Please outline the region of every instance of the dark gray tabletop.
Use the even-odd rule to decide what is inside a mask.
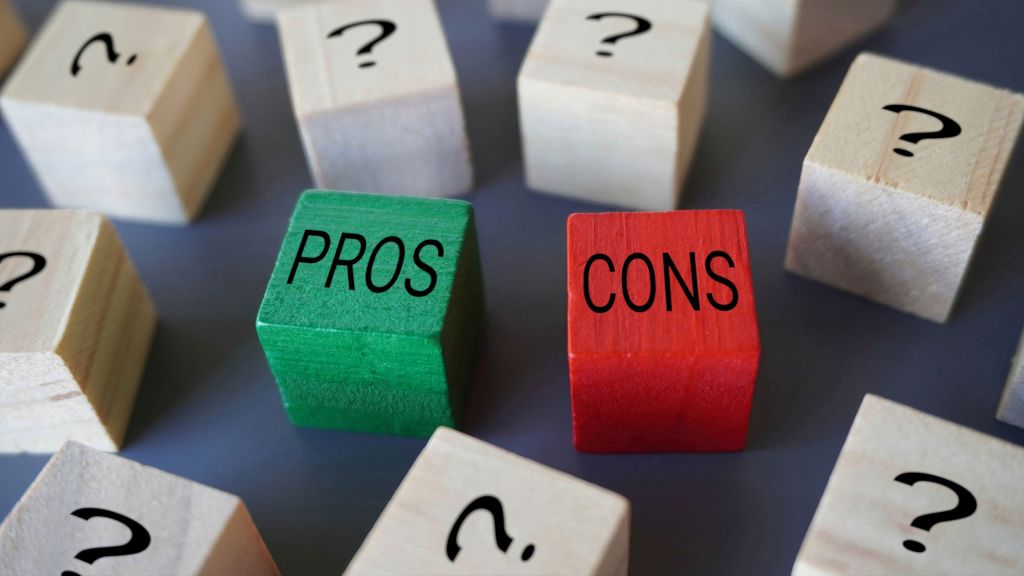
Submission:
[[[461,83],[479,183],[468,199],[476,206],[486,287],[488,324],[464,428],[468,433],[625,495],[633,502],[631,573],[638,575],[788,574],[862,395],[875,393],[1022,445],[1024,433],[993,418],[1024,319],[1024,154],[1015,153],[954,317],[946,326],[932,324],[785,273],[782,266],[801,162],[853,56],[863,48],[1024,92],[1024,4],[1018,0],[909,0],[887,30],[794,81],[778,81],[717,34],[713,45],[710,112],[685,193],[683,208],[737,208],[746,211],[763,349],[747,452],[735,454],[585,455],[572,449],[566,351],[565,220],[569,213],[603,208],[528,192],[523,183],[514,80],[533,28],[493,23],[481,0],[439,0]],[[153,297],[161,320],[122,455],[242,496],[284,574],[337,575],[342,572],[418,453],[424,440],[292,428],[288,422],[254,330],[255,316],[290,214],[299,193],[311,184],[291,109],[275,29],[245,21],[233,0],[173,2],[208,11],[247,124],[203,215],[190,227],[176,228],[117,222],[117,226]],[[5,127],[0,130],[0,207],[46,207],[47,203]],[[0,515],[8,512],[48,459],[44,456],[2,456],[0,460]],[[53,5],[49,0],[15,1],[32,28],[37,30]]]

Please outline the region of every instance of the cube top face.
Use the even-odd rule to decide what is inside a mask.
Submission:
[[[519,575],[554,576],[616,574],[608,568],[626,565],[628,551],[612,542],[625,543],[631,505],[623,497],[452,430],[439,427],[410,470],[345,573],[350,576],[419,574],[439,576],[474,575],[480,576]],[[495,522],[499,513],[511,542],[504,554],[495,545]]]
[[[103,573],[197,574],[216,544],[231,516],[242,503],[237,497],[119,457],[102,453],[69,441],[49,462],[0,527],[0,557],[4,558],[3,574],[62,574],[64,570],[88,572],[90,567],[75,556],[83,550],[125,543],[130,539],[144,549],[130,555],[104,559]],[[31,553],[43,542],[47,544],[45,554]],[[126,518],[116,520],[110,513]]]
[[[278,13],[278,23],[295,114],[300,117],[319,112],[364,105],[372,105],[388,100],[455,87],[456,76],[438,14],[432,0],[410,2],[406,0],[345,0],[284,9]]]
[[[861,54],[851,67],[806,157],[806,161],[855,178],[921,197],[971,213],[985,215],[991,206],[1024,118],[1024,99],[1021,95],[924,68],[870,54]]]
[[[1024,492],[1020,488],[1024,475],[1024,449],[870,394],[864,400],[848,436],[797,559],[794,574],[1016,574],[1024,573],[1024,522]],[[965,517],[937,522],[928,529],[912,526],[916,519],[924,523],[924,515],[956,508]]]
[[[454,200],[412,198],[336,192],[310,191],[303,194],[294,211],[259,314],[258,324],[359,332],[369,332],[437,338],[443,328],[467,229],[473,225],[472,207],[468,203]]]
[[[743,212],[730,210],[631,213],[573,214],[568,221],[569,356],[574,357],[597,357],[624,354],[655,357],[718,354],[759,354],[759,339]]]
[[[587,91],[605,92],[633,98],[641,98],[674,104],[679,101],[701,45],[708,18],[708,6],[702,2],[686,0],[634,0],[625,5],[617,0],[552,0],[539,27],[520,75],[520,81],[536,81],[570,86]]]
[[[54,352],[64,334],[67,321],[90,262],[102,226],[107,225],[104,217],[97,213],[67,210],[2,210],[0,214],[0,286],[10,286],[9,290],[0,293],[0,353]]]
[[[205,18],[197,12],[99,2],[75,1],[63,2],[50,18],[4,90],[3,99],[73,108],[97,112],[138,117],[146,116],[164,91],[167,82],[204,24]]]

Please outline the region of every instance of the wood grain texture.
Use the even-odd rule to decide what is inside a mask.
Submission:
[[[0,576],[24,576],[32,574],[61,574],[66,570],[89,574],[121,574],[195,576],[278,576],[278,571],[243,502],[236,496],[115,456],[101,453],[70,441],[48,463],[0,527]],[[82,508],[97,508],[117,513],[139,523],[150,537],[149,546],[135,554],[97,559],[92,566],[74,557],[82,550],[126,543],[132,536],[131,529],[117,520],[97,517],[86,520],[70,514]]]
[[[239,131],[240,117],[207,20],[200,12],[97,2],[67,1],[54,11],[0,96],[0,105],[6,120],[41,185],[54,204],[64,207],[97,209],[113,217],[179,224],[191,221],[203,205]],[[99,32],[109,33],[118,61],[109,63],[104,44],[98,40],[82,52],[77,74],[71,74],[77,52]]]
[[[939,72],[874,55],[861,54],[852,65],[804,161],[786,261],[788,270],[935,322],[944,322],[950,316],[981,232],[991,208],[1024,119],[1024,96]],[[914,144],[900,139],[907,134],[938,131],[943,122],[924,113],[909,111],[895,113],[882,108],[891,104],[917,106],[946,116],[958,123],[963,132],[954,138],[926,139]],[[896,154],[896,147],[913,153],[913,158]]]
[[[458,82],[441,24],[433,0],[344,0],[286,9],[279,13],[279,29],[293,107],[314,181],[321,188],[413,196],[449,196],[465,192],[472,186],[472,169]],[[384,33],[380,25],[368,24],[329,36],[344,25],[383,19],[397,26],[393,33],[372,47],[371,53],[359,55],[359,51]]]
[[[241,9],[244,15],[251,21],[263,24],[272,24],[276,23],[276,15],[280,10],[306,4],[321,2],[324,0],[239,0]]]
[[[896,7],[896,0],[715,0],[713,4],[713,18],[715,29],[770,71],[781,77],[790,77],[811,68],[884,25],[891,17]]]
[[[1009,424],[1024,428],[1024,335],[1015,355],[998,411],[998,419]]]
[[[292,422],[298,425],[428,437],[438,425],[456,425],[460,420],[483,310],[483,295],[473,212],[469,203],[451,200],[407,198],[333,192],[307,192],[299,199],[257,318],[258,333]]]
[[[102,450],[117,451],[122,444],[156,325],[156,313],[145,290],[112,225],[100,214],[81,211],[0,211],[0,256],[14,252],[32,252],[47,260],[42,271],[16,284],[9,292],[0,292],[0,396],[0,452],[54,452],[69,438]],[[34,269],[30,257],[12,256],[0,260],[0,283],[5,283]]]
[[[553,0],[543,18],[518,78],[520,120],[528,185],[535,190],[632,208],[658,210],[671,209],[677,206],[705,116],[710,48],[707,4],[686,0],[638,0],[629,3],[628,12],[651,21],[650,31],[620,40],[613,46],[601,43],[603,39],[637,27],[635,22],[620,16],[588,21],[590,15],[624,10],[622,3],[614,0]],[[597,56],[599,49],[613,52],[613,57]]]
[[[539,21],[548,5],[549,0],[488,0],[488,8],[491,15],[496,19],[527,23]]]
[[[628,568],[630,503],[621,496],[449,429],[439,428],[428,442],[345,572],[346,576],[406,576],[413,573],[422,576],[501,576],[524,575],[547,576],[625,576]],[[500,503],[504,526],[512,540],[504,554],[496,545],[494,521],[487,510],[472,510],[457,531],[458,552],[452,562],[447,554],[449,534],[463,511],[480,496],[493,496]],[[533,554],[523,561],[523,552],[533,544]]]
[[[568,221],[569,363],[576,448],[590,452],[727,451],[745,447],[752,396],[759,362],[760,346],[743,213],[736,211],[680,211],[660,213],[573,214]]]
[[[0,0],[0,78],[1,80],[18,58],[28,41],[28,35],[21,20],[14,7],[9,0]]]
[[[796,576],[818,576],[851,574],[892,575],[1015,575],[1024,572],[1024,491],[1019,490],[1024,478],[1024,449],[870,394],[863,401],[799,553],[792,573]],[[965,488],[976,500],[977,510],[967,518],[939,523],[927,531],[910,525],[917,517],[954,508],[960,499],[950,488],[923,480],[909,485],[894,478],[908,472],[920,472],[949,480]],[[902,544],[909,539],[925,546],[925,552],[911,552]]]

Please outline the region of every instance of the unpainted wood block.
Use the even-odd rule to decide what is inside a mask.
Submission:
[[[1024,574],[1024,492],[1019,488],[1024,480],[1024,449],[877,396],[867,395],[860,407],[801,548],[793,570],[795,576],[819,576],[852,574],[949,576],[971,574],[995,576]]]
[[[28,41],[28,35],[14,7],[9,0],[0,0],[0,80],[18,58]]]
[[[483,316],[482,282],[472,206],[462,201],[314,191],[303,193],[294,212],[257,319],[258,333],[291,421],[296,425],[427,437],[440,425],[454,426],[459,422],[472,369],[472,359]]]
[[[422,576],[502,576],[523,575],[546,576],[625,576],[628,569],[630,505],[624,497],[452,430],[439,427],[421,453],[345,572],[345,576],[406,576],[413,573]]]
[[[0,105],[6,120],[44,190],[56,206],[99,210],[113,217],[177,224],[186,223],[198,213],[225,161],[238,132],[241,120],[207,20],[200,12],[117,3],[66,1],[57,7],[0,95]]]
[[[729,210],[650,213],[573,214],[568,221],[568,341],[575,447],[590,452],[733,451],[745,447],[760,348],[749,256],[742,212]]]
[[[450,196],[468,191],[472,184],[472,169],[458,82],[438,13],[432,0],[341,0],[279,11],[279,29],[293,107],[314,181],[322,188],[412,196]]]
[[[713,18],[715,29],[763,66],[778,76],[787,77],[797,74],[819,63],[881,27],[891,19],[896,7],[896,0],[713,0]]]
[[[1022,337],[1008,378],[997,416],[999,420],[1019,427],[1024,428],[1024,337]]]
[[[108,452],[118,450],[123,441],[156,325],[156,312],[113,226],[99,213],[65,210],[0,210],[0,452],[54,452],[69,438]]]
[[[927,319],[943,323],[950,315],[1024,120],[1024,96],[877,55],[861,54],[852,65],[804,161],[786,260],[787,270]]]
[[[490,13],[495,19],[522,22],[537,22],[541,19],[550,0],[488,0],[488,7]]]
[[[112,574],[196,576],[278,576],[276,567],[244,503],[238,497],[117,456],[102,453],[70,441],[52,457],[0,527],[0,576],[18,576],[51,574],[67,576]],[[126,550],[101,549],[125,545]]]
[[[275,24],[277,12],[284,9],[301,5],[323,2],[325,0],[240,0],[240,4],[242,11],[249,20],[260,23],[267,24]]]
[[[663,210],[677,207],[705,116],[710,52],[709,9],[705,3],[687,0],[634,0],[625,5],[618,0],[552,0],[535,36],[518,79],[519,108],[527,183],[534,190],[631,208]]]

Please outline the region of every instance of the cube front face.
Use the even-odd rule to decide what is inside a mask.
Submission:
[[[233,142],[239,126],[237,110],[210,31],[202,13],[99,2],[68,1],[61,4],[47,22],[39,37],[5,88],[0,103],[21,148],[51,200],[59,206],[90,208],[118,217],[170,223],[185,223],[198,212]]]
[[[23,24],[13,6],[9,0],[0,0],[0,79],[2,79],[8,70],[18,58],[27,42],[28,37]]]
[[[458,421],[482,312],[482,289],[472,209],[467,203],[447,200],[403,198],[334,192],[307,192],[300,197],[257,319],[259,335],[293,424],[419,436],[429,435],[439,425],[453,425]]]
[[[74,211],[11,211],[0,211],[0,281],[13,287],[3,295],[0,311],[0,386],[5,392],[0,404],[0,452],[54,452],[69,438],[103,450],[117,450],[123,440],[156,325],[155,310],[112,226],[100,214]]]
[[[274,576],[279,574],[243,503],[237,497],[125,459],[101,453],[75,443],[68,443],[53,457],[0,527],[0,557],[5,558],[0,574],[11,576],[29,574],[64,574],[90,571],[90,565],[75,556],[85,549],[101,547],[106,543],[132,543],[133,553],[106,559],[99,565],[105,573],[164,574],[195,576],[202,574],[251,574],[255,576]],[[229,566],[229,571],[216,571],[216,566]]]
[[[448,429],[439,429],[420,455],[345,572],[347,576],[374,575],[492,576],[505,575],[568,576],[626,576],[628,562],[630,503],[618,495]],[[495,546],[495,523],[503,525],[511,540],[503,551]]]
[[[1024,551],[1019,544],[1024,538],[1024,495],[1019,486],[1024,474],[1024,449],[869,394],[859,410],[792,570],[795,576],[813,575],[866,574],[891,575],[960,574],[1012,575],[1024,572]],[[914,522],[929,513],[955,509],[965,512],[962,518],[940,521],[924,529]]]
[[[646,0],[630,3],[628,16],[621,16],[622,4],[609,0],[554,0],[545,14],[518,79],[521,130],[528,184],[533,189],[592,201],[643,209],[670,209],[676,206],[705,114],[709,52],[708,9],[703,2]],[[634,28],[641,32],[611,43],[602,40]]]
[[[574,214],[568,222],[569,350],[575,444],[578,449],[591,452],[722,451],[744,448],[760,350],[745,228],[739,211],[681,211],[660,213]]]
[[[409,3],[402,0],[355,0],[289,8],[279,13],[279,27],[294,111],[300,128],[308,160],[317,185],[326,188],[354,189],[368,192],[420,196],[448,196],[468,191],[473,179],[458,82],[434,2],[430,1]]]
[[[944,322],[950,314],[1024,119],[1024,99],[1020,95],[873,55],[861,55],[852,66],[806,158],[795,211],[786,265],[789,270],[933,321]]]

